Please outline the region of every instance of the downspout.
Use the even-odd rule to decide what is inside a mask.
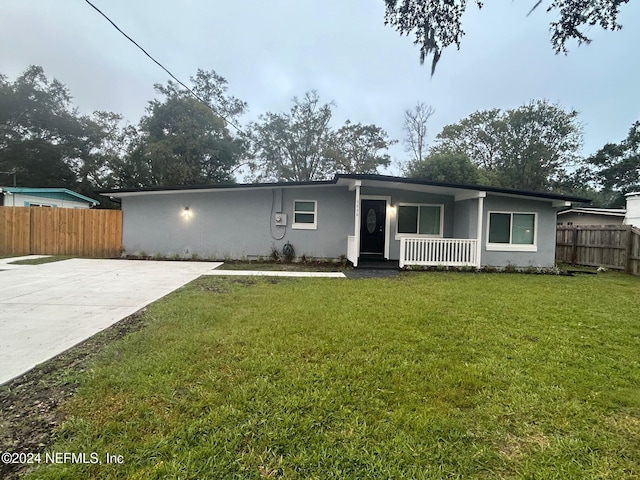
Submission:
[[[486,195],[486,192],[480,192],[480,196],[478,198],[478,215],[477,230],[476,263],[476,267],[479,268],[482,266],[481,258],[482,248],[482,241],[483,221],[484,199]]]

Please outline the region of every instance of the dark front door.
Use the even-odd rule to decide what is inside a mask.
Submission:
[[[384,256],[385,237],[386,200],[362,200],[361,205],[360,255],[377,255]]]

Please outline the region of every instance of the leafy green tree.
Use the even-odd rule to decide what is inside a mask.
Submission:
[[[74,173],[66,161],[72,149],[69,144],[70,139],[77,130],[78,125],[76,114],[71,105],[71,97],[65,86],[56,80],[48,80],[40,66],[31,66],[12,83],[4,76],[0,75],[0,171],[15,171],[18,183],[22,186],[61,186],[73,188],[76,180]]]
[[[495,185],[524,190],[542,191],[552,189],[566,172],[578,166],[579,160],[578,153],[582,144],[582,129],[577,120],[578,113],[574,111],[566,111],[557,105],[551,104],[545,101],[536,101],[515,109],[503,111],[496,109],[478,112],[473,114],[456,124],[445,126],[436,138],[436,143],[431,153],[453,152],[467,156],[480,170],[480,175]]]
[[[324,154],[331,130],[329,124],[332,115],[331,104],[321,104],[319,96],[314,90],[306,93],[302,100],[294,96],[292,109],[287,113],[267,113],[260,116],[260,121],[250,125],[253,159],[250,164],[255,180],[304,181],[316,180],[326,178],[330,172],[327,159]]]
[[[394,139],[390,140],[386,131],[374,125],[351,124],[348,120],[343,127],[332,133],[325,149],[325,154],[331,164],[330,169],[335,173],[376,174],[379,167],[387,167],[390,163],[390,157],[386,152],[389,146],[395,143]]]
[[[432,1],[418,0],[386,0],[385,24],[392,26],[402,35],[413,35],[415,44],[419,46],[421,65],[429,55],[433,55],[431,68],[433,73],[444,49],[454,44],[459,49],[463,33],[462,18],[467,8],[467,0]],[[621,5],[626,4],[630,0],[549,0],[546,11],[558,13],[558,19],[550,24],[552,48],[557,52],[567,53],[567,42],[572,39],[578,40],[578,44],[591,42],[584,31],[597,24],[603,29],[618,30],[622,27],[617,20]],[[538,0],[532,6],[531,12],[539,7],[544,1]],[[473,2],[478,8],[482,8],[483,1],[477,0]]]
[[[310,91],[301,99],[294,97],[292,109],[286,113],[270,113],[260,116],[260,121],[250,124],[250,134],[253,158],[250,163],[254,180],[287,181],[306,181],[327,179],[336,173],[375,173],[380,166],[386,166],[390,163],[389,156],[384,152],[394,141],[389,139],[385,131],[374,125],[353,124],[348,121],[335,132],[329,125],[332,115],[332,103],[322,103],[316,91]]]
[[[216,115],[228,122],[236,120],[247,111],[247,103],[227,94],[228,86],[228,81],[213,70],[209,71],[198,69],[196,75],[190,79],[192,85],[191,89],[203,103],[209,106]],[[172,97],[189,96],[182,87],[173,81],[169,80],[166,85],[158,84],[154,86],[156,90],[167,98]]]
[[[597,185],[601,187],[603,191],[612,192],[627,193],[640,190],[640,121],[636,121],[630,128],[626,139],[617,144],[608,143],[586,161],[595,169],[594,178]]]
[[[76,131],[69,142],[70,150],[67,163],[75,174],[77,183],[76,191],[91,196],[96,189],[112,187],[112,165],[118,161],[125,153],[124,147],[126,143],[125,130],[121,125],[122,119],[120,115],[110,112],[95,111],[91,116],[78,116]]]
[[[110,186],[110,163],[123,152],[119,146],[123,141],[120,116],[110,112],[96,112],[92,115],[80,115],[72,105],[70,93],[64,85],[56,80],[49,80],[40,66],[31,66],[12,83],[0,75],[0,171],[16,171],[17,183],[22,186],[45,187],[65,187],[96,198],[95,189]]]
[[[246,107],[244,103],[226,95],[226,80],[216,74],[199,70],[197,77],[192,79],[194,90],[206,104],[187,93],[178,89],[172,81],[165,86],[156,84],[155,89],[165,98],[150,101],[147,110],[147,115],[143,117],[137,130],[137,136],[130,143],[127,159],[114,165],[116,183],[150,186],[185,185],[229,182],[234,180],[233,174],[239,165],[245,151],[245,141],[239,136],[233,136],[227,126],[232,118],[239,116]]]
[[[432,148],[432,153],[458,153],[468,157],[475,164],[484,171],[491,172],[499,168],[500,160],[500,147],[501,139],[504,135],[505,126],[502,120],[502,112],[498,109],[487,110],[475,112],[457,123],[445,126],[436,137],[435,144]]]
[[[154,184],[151,176],[151,165],[149,156],[144,153],[143,143],[140,132],[136,126],[129,125],[124,128],[122,136],[123,142],[122,146],[123,150],[122,154],[114,156],[109,163],[109,175],[106,183],[112,188],[142,188],[150,186]]]
[[[463,184],[477,184],[481,181],[478,169],[469,159],[466,155],[460,153],[448,152],[434,153],[430,154],[420,161],[411,162],[407,167],[406,176],[410,178],[422,179],[439,182]]]

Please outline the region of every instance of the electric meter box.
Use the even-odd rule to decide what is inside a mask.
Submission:
[[[274,222],[275,226],[286,226],[287,224],[287,214],[285,213],[276,213],[274,217]]]

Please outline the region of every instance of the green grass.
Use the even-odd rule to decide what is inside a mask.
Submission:
[[[179,478],[300,479],[389,478],[484,478],[638,478],[640,467],[640,279],[615,273],[574,277],[495,274],[415,273],[392,278],[367,280],[230,278],[203,277],[148,308],[145,328],[107,347],[97,362],[81,377],[82,387],[65,409],[68,416],[53,451],[110,453],[124,456],[122,465],[45,465],[31,478]]]
[[[10,264],[21,265],[37,265],[49,263],[66,260],[73,258],[78,258],[73,256],[58,255],[54,255],[50,256],[37,258],[20,260],[14,262],[10,262]]]

